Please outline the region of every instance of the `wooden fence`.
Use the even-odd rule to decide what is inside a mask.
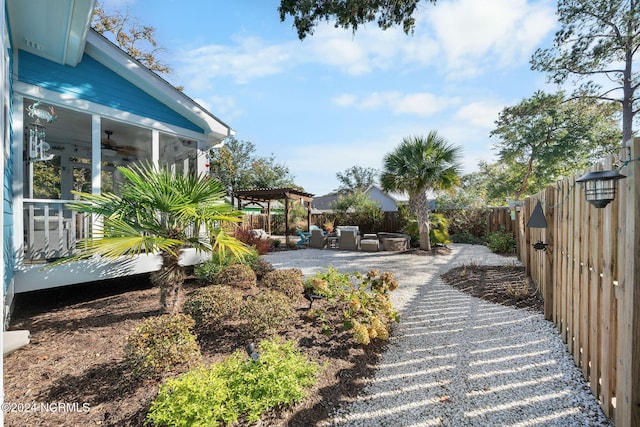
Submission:
[[[400,229],[398,212],[385,212],[384,217],[379,221],[364,224],[355,222],[349,218],[349,214],[344,215],[341,225],[359,225],[360,229],[362,233],[373,232],[396,232]],[[245,214],[243,217],[243,226],[256,229],[267,229],[267,214]],[[312,214],[310,217],[310,223],[320,226],[329,221],[333,221],[336,216],[335,214],[328,215],[320,214]],[[277,221],[277,215],[272,215],[272,228],[279,228],[274,226],[274,221]],[[280,229],[284,227],[283,220],[279,220]],[[306,221],[304,227],[306,229]]]
[[[517,217],[517,229],[518,252],[528,274],[536,284],[544,299],[545,317],[555,323],[575,362],[590,385],[592,393],[598,398],[605,413],[614,420],[618,427],[640,426],[640,271],[640,203],[638,161],[631,161],[621,172],[628,177],[619,182],[617,199],[605,208],[596,209],[585,201],[583,188],[572,177],[527,199]],[[528,228],[526,225],[538,200],[541,204],[547,224],[547,228]],[[640,139],[636,138],[630,159],[635,159],[640,153]],[[598,168],[602,170],[614,170],[613,159],[609,159]],[[532,245],[539,242],[546,244],[546,250],[535,250]]]

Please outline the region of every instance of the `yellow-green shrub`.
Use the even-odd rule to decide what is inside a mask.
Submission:
[[[375,338],[386,340],[389,336],[390,322],[399,322],[399,315],[390,300],[389,293],[399,286],[392,273],[387,272],[381,273],[377,270],[372,270],[364,276],[358,272],[348,273],[339,273],[334,267],[329,267],[326,271],[320,272],[308,278],[305,282],[305,289],[309,292],[323,296],[327,302],[343,313],[343,325],[352,331],[355,340],[364,345],[368,345]],[[313,318],[319,317],[317,311]]]
[[[319,366],[298,350],[291,341],[263,341],[257,346],[260,354],[258,362],[249,361],[245,352],[239,350],[224,361],[188,372],[177,378],[169,380],[161,386],[157,397],[152,403],[146,419],[159,426],[212,426],[231,425],[244,418],[250,424],[258,420],[265,411],[277,408],[284,408],[303,399],[306,395],[306,389],[315,383]]]

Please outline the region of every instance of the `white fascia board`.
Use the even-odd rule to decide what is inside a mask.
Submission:
[[[94,8],[97,0],[72,0],[68,26],[66,43],[64,53],[64,64],[75,67],[82,59],[90,26]]]
[[[234,135],[235,131],[182,92],[178,90],[165,80],[138,62],[107,39],[93,30],[88,33],[85,52],[93,58],[125,79],[160,101],[181,115],[204,129],[211,144]]]

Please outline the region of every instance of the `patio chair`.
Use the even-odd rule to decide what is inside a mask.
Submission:
[[[360,237],[355,230],[348,230],[342,229],[340,236],[340,249],[349,250],[359,250]]]
[[[300,246],[304,244],[308,244],[311,236],[311,232],[304,232],[298,228],[296,228],[297,233],[300,238],[300,240],[295,245]]]
[[[319,229],[312,229],[311,231],[311,235],[310,239],[309,246],[315,248],[320,248],[320,249],[324,248],[327,244],[327,237],[325,236],[323,231]]]

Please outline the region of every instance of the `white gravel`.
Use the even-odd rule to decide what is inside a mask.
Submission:
[[[401,321],[395,330],[373,378],[367,380],[362,394],[335,409],[330,420],[320,424],[324,426],[455,426],[613,426],[601,410],[553,324],[534,312],[506,307],[469,296],[443,283],[439,275],[458,265],[519,265],[518,259],[494,255],[484,246],[455,244],[450,255],[433,257],[385,252],[372,253],[311,249],[270,253],[264,257],[277,268],[300,268],[306,276],[322,270],[331,265],[341,271],[367,271],[374,268],[393,272],[401,286],[392,293],[392,300],[401,313]]]

